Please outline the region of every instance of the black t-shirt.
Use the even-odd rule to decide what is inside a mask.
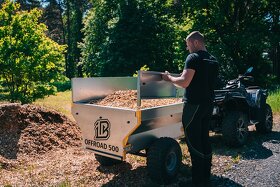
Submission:
[[[215,57],[210,54],[206,51],[197,51],[199,52],[189,54],[186,60],[184,69],[191,69],[195,70],[195,73],[193,78],[191,82],[187,88],[186,88],[183,100],[186,102],[193,104],[205,104],[213,102],[214,96],[214,90],[217,79],[218,73],[218,63]]]

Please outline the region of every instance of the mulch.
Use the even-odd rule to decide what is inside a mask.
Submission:
[[[80,146],[81,142],[81,133],[76,123],[70,120],[65,116],[55,111],[38,106],[31,105],[9,104],[0,105],[0,164],[5,165],[13,160],[15,160],[20,157],[41,155],[46,153],[51,150],[62,149],[66,149],[67,147]]]
[[[136,109],[140,108],[140,109],[156,107],[161,106],[178,103],[182,102],[182,98],[171,98],[151,99],[142,99],[141,102],[141,107],[137,107],[137,91],[135,90],[120,90],[108,95],[108,96],[102,99],[98,99],[90,101],[90,104],[93,104],[105,106],[123,108]]]
[[[8,104],[0,104],[0,186],[59,186],[67,184],[74,186],[158,186],[149,179],[147,172],[145,159],[133,155],[129,155],[125,163],[108,168],[101,166],[95,159],[93,154],[82,150],[81,145],[81,133],[76,123],[70,120],[65,116],[55,111],[41,107],[32,105]],[[239,184],[246,184],[237,174],[244,173],[244,179],[252,172],[240,172],[239,167],[244,168],[244,171],[250,171],[250,167],[246,165],[240,165],[239,163],[249,162],[244,158],[249,150],[258,150],[262,151],[264,145],[274,145],[275,150],[279,150],[279,144],[275,143],[275,136],[279,138],[277,132],[273,132],[271,141],[269,136],[260,135],[255,138],[263,137],[265,144],[256,142],[253,136],[246,147],[235,149],[229,149],[224,145],[219,137],[213,143],[214,154],[213,161],[212,172],[214,176],[216,186],[242,186]],[[176,182],[167,187],[179,186],[180,182],[187,180],[190,176],[190,164],[189,155],[185,143],[181,142],[182,150],[184,156],[182,167]],[[136,103],[135,96],[135,92],[130,91],[125,95],[116,96],[121,92],[115,93],[109,97],[98,101],[102,104],[110,103],[115,106],[118,100],[132,100],[134,105]],[[280,131],[280,115],[274,115],[274,131]],[[241,155],[240,161],[236,160],[236,155]],[[278,183],[272,181],[271,186]],[[167,103],[161,102],[159,106]],[[131,106],[128,102],[125,106]],[[259,176],[263,174],[261,169]],[[152,100],[148,100],[150,105]],[[256,164],[260,163],[256,159]],[[253,183],[249,182],[248,186]],[[238,171],[234,170],[238,167]],[[237,175],[238,179],[234,178]]]

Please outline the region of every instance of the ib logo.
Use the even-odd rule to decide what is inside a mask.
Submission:
[[[111,127],[109,120],[107,119],[100,119],[96,121],[94,125],[95,135],[94,139],[97,140],[105,140],[109,139],[110,135],[110,125]]]

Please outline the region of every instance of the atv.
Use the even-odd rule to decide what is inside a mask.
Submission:
[[[231,80],[227,82],[226,86],[219,90],[215,90],[214,106],[210,128],[210,130],[216,133],[222,133],[225,143],[230,146],[237,147],[244,145],[246,143],[248,136],[248,126],[255,125],[257,132],[264,133],[268,133],[272,131],[273,121],[273,116],[271,108],[266,102],[268,94],[267,90],[254,85],[254,80],[253,76],[250,76],[253,70],[253,67],[250,67],[244,75],[239,75],[238,78]]]

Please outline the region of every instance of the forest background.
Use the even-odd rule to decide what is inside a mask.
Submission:
[[[205,35],[208,51],[218,59],[220,66],[220,78],[223,82],[245,72],[248,67],[254,67],[253,75],[257,84],[273,90],[279,88],[280,70],[280,1],[276,0],[195,0],[189,1],[183,0],[70,0],[1,0],[0,22],[0,99],[28,103],[59,91],[70,89],[70,79],[74,77],[115,76],[132,76],[139,68],[157,71],[166,71],[180,73],[184,66],[185,59],[188,54],[185,44],[185,38],[191,31],[198,30]]]

